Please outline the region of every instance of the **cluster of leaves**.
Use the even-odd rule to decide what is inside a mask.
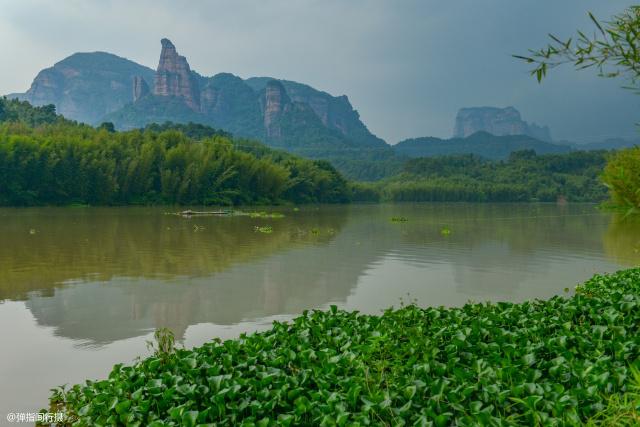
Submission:
[[[589,16],[596,28],[594,35],[590,36],[581,31],[577,31],[577,37],[564,40],[550,34],[551,42],[546,47],[536,50],[531,50],[528,56],[513,55],[517,58],[535,65],[531,72],[539,82],[546,76],[548,70],[562,64],[571,63],[577,69],[596,68],[601,76],[606,77],[626,76],[635,87],[640,77],[640,6],[630,6],[630,7],[607,22],[600,23],[590,12]]]
[[[640,268],[605,276],[597,275],[576,290],[576,295],[520,303],[468,304],[460,308],[421,308],[411,305],[375,316],[337,310],[308,312],[288,323],[275,323],[269,331],[225,341],[215,340],[192,350],[178,350],[167,358],[153,356],[132,366],[116,365],[107,379],[55,390],[51,398],[51,410],[62,410],[77,426],[122,424],[155,426],[174,425],[438,425],[578,425],[603,412],[611,400],[632,392],[629,385],[633,370],[640,366]]]
[[[640,212],[640,147],[634,147],[617,153],[612,157],[605,167],[603,175],[603,180],[610,191],[612,205],[618,208],[624,209],[627,213],[636,213]]]
[[[378,186],[383,200],[396,201],[472,201],[476,202],[531,201],[554,201],[561,196],[571,201],[603,201],[606,197],[606,188],[600,181],[599,177],[607,161],[608,153],[604,151],[576,152],[557,154],[536,155],[531,149],[512,153],[507,161],[491,161],[472,155],[464,155],[414,159],[407,162],[402,173],[383,182]]]

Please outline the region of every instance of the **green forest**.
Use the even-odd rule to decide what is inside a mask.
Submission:
[[[401,161],[383,156],[355,162],[348,159],[308,160],[252,140],[236,138],[227,132],[199,124],[152,124],[143,129],[119,132],[108,122],[95,128],[67,120],[56,114],[54,106],[34,107],[25,102],[0,99],[0,206],[15,206],[87,204],[94,205],[162,204],[197,205],[231,205],[297,203],[311,203],[447,201],[499,202],[526,201],[554,202],[560,199],[579,202],[601,202],[607,198],[607,188],[600,179],[611,152],[597,151],[537,155],[532,149],[514,152],[505,160],[490,160],[472,154],[417,158]],[[372,184],[346,180],[334,166],[353,168],[353,175],[368,175],[373,171],[388,178]],[[616,182],[609,167],[609,181]]]
[[[534,150],[524,150],[511,153],[507,161],[490,161],[471,154],[439,157],[428,157],[413,159],[405,163],[402,173],[384,181],[377,187],[383,199],[391,201],[471,201],[478,202],[531,201],[554,202],[561,198],[577,202],[597,202],[605,200],[607,196],[607,188],[599,179],[609,155],[607,151],[578,151],[569,153],[537,155]]]
[[[147,129],[115,133],[110,125],[101,126],[97,129],[68,121],[56,115],[53,107],[32,108],[24,102],[3,100],[1,105],[0,144],[0,205],[79,204],[108,205],[145,204],[200,204],[207,205],[268,204],[285,202],[302,203],[333,203],[349,201],[348,182],[327,162],[307,160],[277,152],[272,155],[266,147],[259,156],[235,148],[233,140],[227,135],[216,131],[208,136],[200,125],[171,127],[153,126]]]

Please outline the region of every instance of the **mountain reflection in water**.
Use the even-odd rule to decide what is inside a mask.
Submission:
[[[455,305],[470,300],[518,300],[528,297],[548,297],[596,272],[639,262],[640,225],[597,211],[593,205],[507,204],[411,204],[399,205],[331,206],[277,209],[286,215],[278,219],[239,217],[200,217],[188,219],[164,214],[165,208],[92,208],[0,209],[0,233],[6,243],[0,247],[0,300],[23,301],[39,325],[54,327],[54,334],[94,346],[145,335],[155,328],[168,327],[181,339],[190,326],[205,323],[228,325],[279,315],[292,315],[333,303],[370,313],[398,303],[406,294],[424,304]],[[255,232],[254,226],[272,225],[273,233]],[[409,220],[398,224],[389,220],[394,216],[404,216]],[[452,233],[441,233],[446,226]]]

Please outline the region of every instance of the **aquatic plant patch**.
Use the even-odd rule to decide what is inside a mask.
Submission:
[[[51,411],[65,411],[69,422],[79,426],[124,424],[146,426],[186,425],[432,425],[436,426],[457,425],[578,425],[603,413],[611,399],[631,395],[633,372],[640,366],[640,268],[609,275],[597,275],[576,289],[575,295],[521,303],[469,304],[459,308],[420,308],[414,305],[388,310],[378,316],[338,310],[310,311],[288,323],[275,323],[270,330],[226,341],[215,340],[192,350],[179,349],[165,355],[158,353],[131,366],[116,365],[107,379],[55,390],[50,399]]]

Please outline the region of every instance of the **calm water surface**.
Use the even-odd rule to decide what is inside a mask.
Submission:
[[[164,214],[167,208],[79,208],[0,209],[0,424],[8,412],[24,412],[46,407],[50,387],[106,376],[113,364],[149,354],[144,345],[156,328],[169,327],[186,347],[198,345],[214,337],[233,338],[242,332],[266,329],[273,320],[286,320],[309,308],[326,308],[332,303],[346,309],[370,313],[414,299],[421,305],[461,305],[468,301],[513,301],[557,295],[597,272],[610,272],[640,263],[640,223],[621,220],[590,205],[502,204],[418,204],[400,205],[331,206],[275,209],[287,215],[280,219],[260,219],[245,217],[204,217],[188,219]],[[254,231],[254,226],[273,226],[270,235]],[[390,217],[406,217],[407,222],[392,222]],[[448,236],[441,232],[445,227],[452,231]]]

